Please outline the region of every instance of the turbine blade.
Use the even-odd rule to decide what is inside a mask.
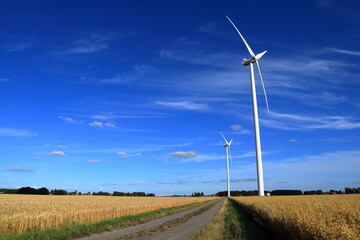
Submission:
[[[266,103],[267,111],[268,113],[269,111],[269,109],[267,96],[265,87],[261,72],[259,63],[256,59],[256,64],[258,69],[261,81],[263,90]]]
[[[222,133],[221,131],[220,133],[224,139],[226,143],[227,145],[228,143],[226,139]]]
[[[232,138],[228,144],[230,146],[233,140]]]
[[[226,16],[227,18],[236,30],[242,39],[247,48],[249,52],[252,57],[255,57],[255,54],[254,53],[244,38],[240,32],[235,25],[228,16]]]
[[[258,60],[268,51],[263,51],[265,52],[260,53],[255,56],[256,60]]]

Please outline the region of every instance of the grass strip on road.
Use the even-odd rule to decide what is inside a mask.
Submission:
[[[187,221],[191,218],[195,216],[199,215],[203,213],[212,207],[217,203],[215,202],[211,204],[200,209],[185,215],[186,216],[181,217],[165,223],[157,227],[138,232],[134,234],[122,237],[116,238],[116,240],[124,240],[135,239],[139,239],[153,235],[155,235],[159,233],[167,230],[174,227]]]
[[[256,222],[243,211],[238,203],[230,198],[228,198],[224,203],[224,204],[219,212],[212,221],[203,228],[198,234],[191,238],[193,240],[211,240],[209,239],[218,240],[231,240],[235,239],[244,240],[256,240],[271,239],[271,234],[267,232]]]
[[[154,219],[173,214],[177,213],[208,203],[209,201],[198,203],[192,203],[180,206],[167,208],[162,208],[154,211],[133,215],[127,216],[106,220],[101,221],[96,223],[88,224],[76,224],[66,227],[58,229],[49,229],[42,231],[35,231],[29,232],[22,234],[10,236],[5,236],[0,238],[2,240],[62,240],[78,238],[102,232],[114,230],[114,229],[127,227],[135,225]]]

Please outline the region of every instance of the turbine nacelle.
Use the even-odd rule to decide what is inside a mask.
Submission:
[[[251,63],[255,63],[268,51],[264,51],[264,52],[258,54],[254,57],[250,59],[246,59],[246,58],[243,59],[243,63],[241,63],[245,66],[249,65]]]

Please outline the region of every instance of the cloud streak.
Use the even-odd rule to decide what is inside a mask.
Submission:
[[[89,163],[98,163],[102,162],[102,160],[96,159],[92,160],[88,160]]]
[[[182,110],[201,111],[206,111],[210,109],[208,105],[206,104],[195,103],[186,101],[168,102],[160,101],[156,101],[155,104],[161,106],[170,108],[175,109]]]
[[[29,131],[30,130],[23,129],[5,128],[0,128],[0,136],[18,137],[32,137],[37,136],[37,133]]]
[[[333,51],[344,54],[348,55],[359,56],[360,56],[360,51],[346,50],[342,49],[332,48]]]
[[[111,40],[110,35],[93,34],[86,38],[80,39],[76,41],[73,43],[73,47],[68,48],[60,51],[54,52],[54,54],[62,55],[66,55],[68,54],[72,55],[77,54],[86,54],[95,53],[109,48],[110,40]]]
[[[37,155],[44,156],[51,156],[49,155],[58,156],[66,156],[66,154],[62,151],[53,151],[51,152],[43,152],[37,153]]]
[[[2,47],[5,52],[10,52],[8,53],[15,52],[16,52],[24,50],[29,48],[32,47],[32,43],[30,42],[23,42],[25,43],[21,43],[13,44],[3,45],[3,47]]]
[[[179,152],[170,153],[170,155],[176,157],[180,158],[184,158],[188,159],[189,158],[193,158],[197,157],[197,153],[196,153],[193,151],[186,152],[178,151]]]
[[[16,172],[34,172],[34,170],[30,169],[21,168],[17,167],[18,168],[12,168],[6,169],[7,171]]]
[[[119,152],[116,154],[120,155],[121,158],[125,158],[136,157],[143,155],[141,153],[129,154],[128,154],[124,152]]]
[[[360,128],[360,121],[357,120],[350,117],[340,116],[305,116],[293,114],[287,114],[274,112],[270,112],[271,119],[261,119],[261,124],[268,127],[283,130],[295,130],[306,131],[322,129],[341,130],[348,130]]]

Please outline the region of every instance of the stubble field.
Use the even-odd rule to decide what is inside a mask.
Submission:
[[[190,203],[210,200],[213,198],[189,197],[120,197],[98,196],[55,196],[33,195],[10,195],[4,194],[0,196],[0,236],[22,233],[27,231],[40,230],[51,228],[61,228],[76,223],[92,223],[107,219],[146,212],[169,207],[184,205]]]
[[[282,196],[260,197],[236,197],[232,198],[239,203],[251,215],[265,226],[271,228],[279,238],[288,239],[360,239],[360,195],[333,195],[311,196]]]

